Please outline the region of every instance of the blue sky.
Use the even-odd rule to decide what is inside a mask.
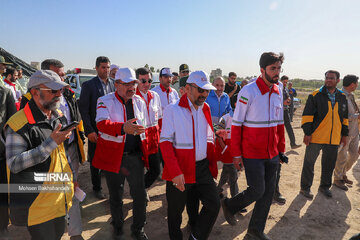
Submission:
[[[339,70],[341,75],[352,74],[360,75],[360,16],[358,12],[360,8],[360,1],[354,0],[279,0],[275,1],[259,0],[248,1],[236,0],[175,0],[129,1],[61,0],[2,0],[2,13],[0,46],[26,62],[41,61],[47,58],[57,58],[65,64],[65,69],[80,67],[93,68],[96,57],[102,55],[108,56],[112,63],[135,68],[148,64],[157,68],[168,66],[177,71],[180,64],[187,63],[191,70],[204,70],[208,72],[219,67],[225,75],[230,71],[235,71],[240,76],[258,75],[260,71],[258,61],[262,52],[266,51],[283,52],[285,56],[284,73],[291,78],[322,79],[324,72],[329,69]]]

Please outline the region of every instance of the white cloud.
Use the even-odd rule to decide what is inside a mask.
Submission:
[[[278,7],[279,3],[276,1],[272,1],[274,2],[271,2],[269,9],[272,11],[276,10]]]

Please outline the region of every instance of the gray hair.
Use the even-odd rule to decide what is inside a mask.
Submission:
[[[50,70],[50,66],[53,66],[57,68],[63,68],[64,66],[62,62],[56,59],[48,59],[44,60],[41,64],[41,70]]]

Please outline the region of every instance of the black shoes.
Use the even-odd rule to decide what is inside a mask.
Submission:
[[[314,196],[312,192],[309,190],[305,190],[301,189],[300,191],[300,195],[301,194],[307,198],[312,200]]]
[[[328,188],[320,187],[319,188],[319,192],[320,192],[326,196],[328,198],[332,198],[332,193]]]
[[[291,145],[291,149],[296,149],[302,146],[303,145],[299,145],[295,144],[293,145]]]
[[[148,240],[148,238],[145,232],[143,231],[139,231],[141,232],[132,232],[131,237],[136,240]]]
[[[334,186],[335,186],[345,191],[349,190],[348,189],[348,188],[345,184],[344,180],[334,180],[333,185]]]
[[[274,195],[273,199],[280,204],[285,204],[286,202],[286,198],[279,192],[275,192]]]
[[[105,199],[106,198],[102,191],[101,190],[97,191],[94,190],[93,192],[94,192],[95,197],[99,199],[100,200]]]
[[[234,214],[232,213],[226,205],[225,200],[228,198],[225,198],[221,200],[221,205],[223,212],[225,218],[228,223],[233,226],[237,225],[237,221]]]
[[[245,236],[244,240],[246,239],[247,240],[270,240],[272,239],[265,234],[266,233],[260,232],[259,232],[255,230],[248,229],[247,234]]]

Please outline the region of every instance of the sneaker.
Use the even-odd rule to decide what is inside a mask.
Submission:
[[[344,184],[345,183],[351,185],[353,184],[353,181],[349,180],[345,174],[343,177]]]
[[[312,192],[309,190],[305,190],[301,189],[300,191],[300,195],[301,194],[307,198],[312,200],[314,196]]]
[[[333,185],[345,191],[349,190],[347,189],[349,188],[345,185],[344,180],[334,180]]]
[[[326,196],[328,198],[332,198],[332,194],[330,190],[327,188],[323,187],[319,187],[318,191],[319,189],[319,193],[320,192]]]
[[[229,224],[233,226],[237,225],[237,221],[234,214],[232,213],[226,205],[225,200],[228,198],[225,198],[221,200],[221,208],[222,206],[224,216],[226,220]]]
[[[275,192],[273,197],[274,201],[278,202],[280,204],[285,204],[286,202],[286,198],[279,192]]]
[[[300,143],[300,145],[294,144],[295,145],[291,145],[291,149],[296,149],[302,146]]]

